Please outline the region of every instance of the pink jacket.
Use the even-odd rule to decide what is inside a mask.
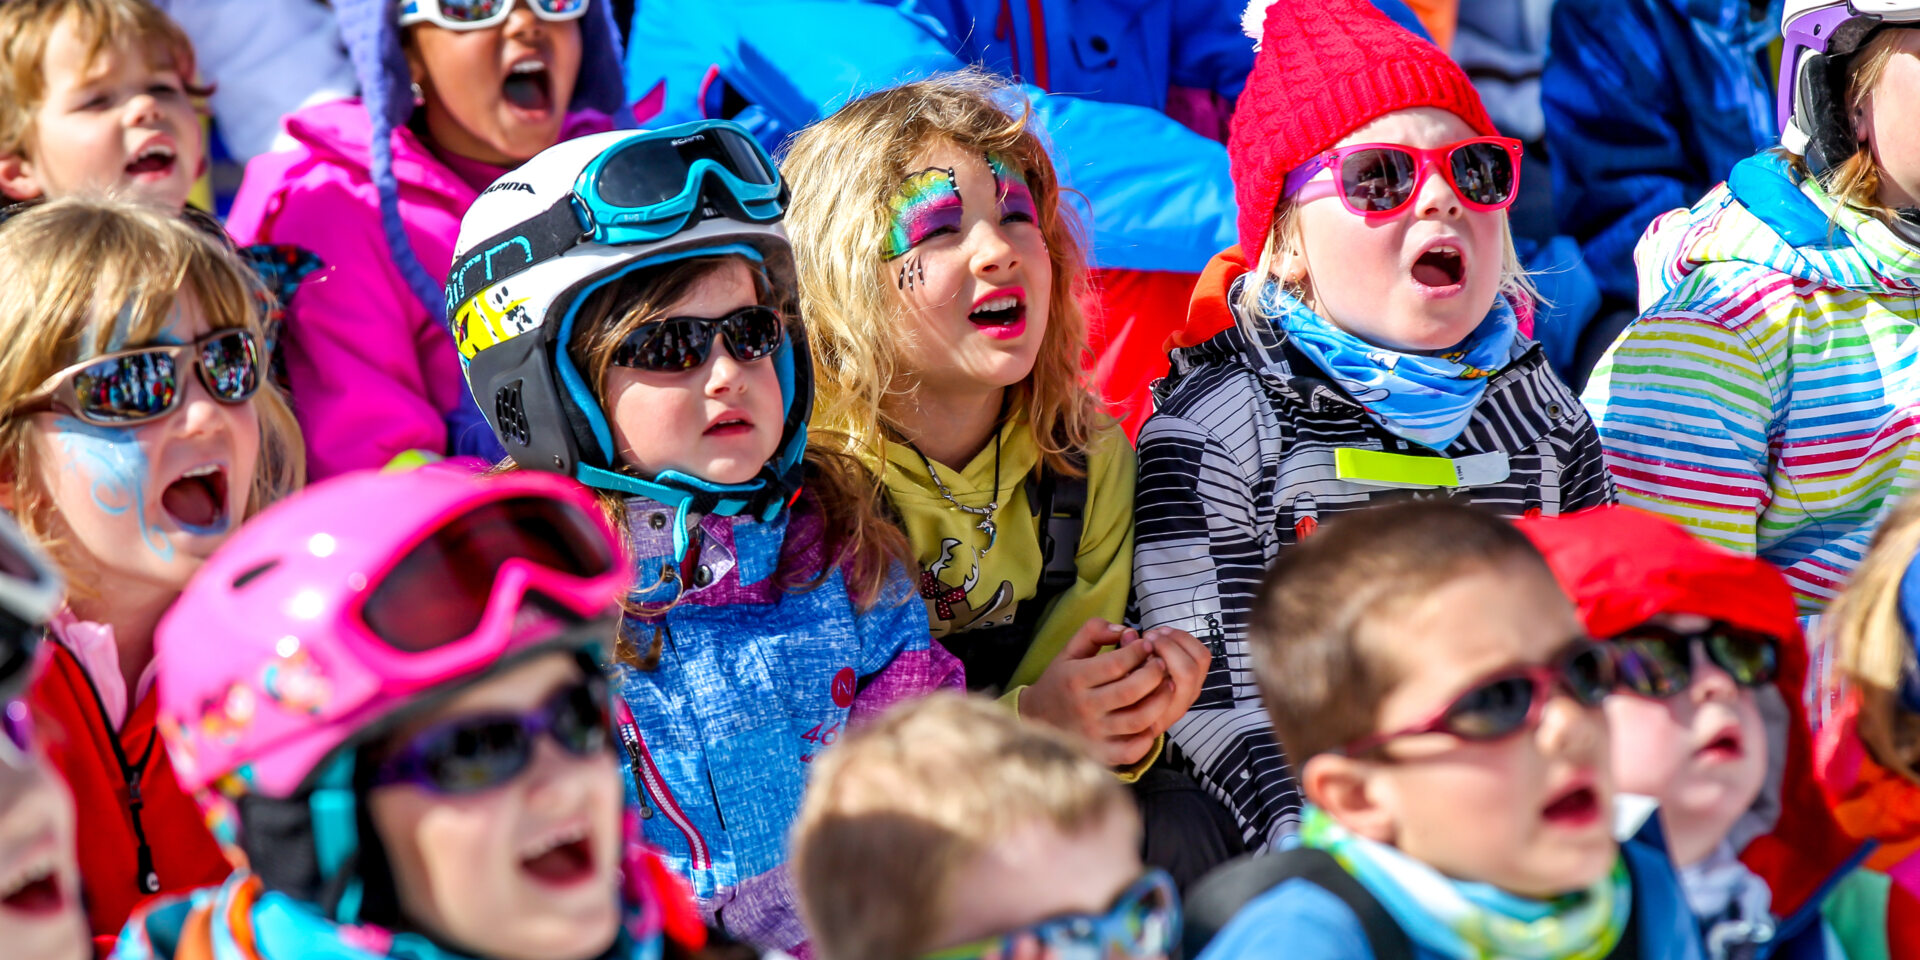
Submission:
[[[285,350],[293,409],[306,437],[309,479],[316,480],[355,469],[380,467],[407,449],[447,452],[447,417],[462,403],[467,386],[442,316],[419,303],[391,258],[380,220],[378,192],[369,175],[369,119],[358,98],[315,105],[287,116],[285,126],[298,147],[260,156],[249,162],[228,220],[228,229],[240,243],[293,243],[312,251],[323,261],[288,304]],[[400,129],[393,136],[393,170],[400,184],[399,211],[415,253],[436,281],[444,282],[463,215],[478,193],[430,152],[410,130]],[[607,116],[583,110],[568,116],[562,139],[612,129]]]

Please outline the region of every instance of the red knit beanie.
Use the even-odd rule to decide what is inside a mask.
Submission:
[[[1377,117],[1403,109],[1432,106],[1455,114],[1481,135],[1499,135],[1467,76],[1445,53],[1396,24],[1366,0],[1272,0],[1253,0],[1254,8],[1265,6],[1264,28],[1256,60],[1232,118],[1228,148],[1239,213],[1240,247],[1250,262],[1258,258],[1268,235],[1285,178],[1292,170]],[[1250,7],[1247,22],[1253,24],[1259,12]]]

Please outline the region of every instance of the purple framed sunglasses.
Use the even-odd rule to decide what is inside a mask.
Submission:
[[[444,795],[468,794],[500,787],[518,776],[531,764],[536,745],[543,736],[550,737],[572,756],[587,757],[607,750],[611,742],[607,682],[596,673],[557,691],[546,703],[529,714],[489,713],[460,717],[429,727],[410,738],[376,768],[373,785],[414,784]]]

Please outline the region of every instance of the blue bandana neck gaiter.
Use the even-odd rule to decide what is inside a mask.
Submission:
[[[1271,287],[1265,301],[1272,323],[1286,334],[1290,341],[1391,433],[1439,452],[1452,444],[1465,429],[1489,379],[1518,356],[1521,345],[1515,313],[1503,294],[1473,333],[1461,345],[1437,355],[1405,353],[1370,344],[1334,325],[1290,294]]]

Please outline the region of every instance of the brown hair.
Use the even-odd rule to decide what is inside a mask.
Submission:
[[[86,47],[86,62],[90,67],[109,44],[136,40],[144,45],[151,64],[162,64],[178,72],[188,95],[205,98],[213,89],[195,84],[196,58],[189,38],[167,14],[146,0],[6,0],[0,3],[0,156],[20,156],[32,147],[32,116],[46,95],[43,62],[48,42],[58,26],[70,19]]]
[[[1907,570],[1920,552],[1920,497],[1908,496],[1881,522],[1868,553],[1822,619],[1841,676],[1862,698],[1858,722],[1859,736],[1871,754],[1883,764],[1920,783],[1920,717],[1900,704],[1900,691],[1905,677],[1914,667],[1913,643],[1900,609],[1901,584]]]
[[[181,292],[190,292],[213,329],[244,328],[265,344],[259,280],[226,244],[172,213],[121,200],[71,196],[39,205],[0,225],[0,371],[0,467],[0,473],[15,483],[15,514],[24,531],[44,545],[69,573],[69,589],[83,589],[65,552],[65,525],[40,482],[42,453],[29,419],[12,409],[84,353],[110,352],[119,326],[128,344],[149,343],[168,323]],[[295,490],[304,476],[304,447],[299,429],[283,396],[268,379],[250,401],[259,417],[261,451],[246,509],[248,517]]]
[[[1049,470],[1068,477],[1085,474],[1078,455],[1109,420],[1082,378],[1089,351],[1081,301],[1087,268],[1073,213],[1061,203],[1062,189],[1046,149],[1029,124],[1030,107],[1016,88],[975,68],[896,86],[855,100],[798,134],[781,166],[795,189],[784,223],[793,239],[801,287],[801,308],[811,336],[819,397],[814,420],[843,432],[851,450],[881,451],[885,433],[898,434],[900,425],[886,410],[889,399],[912,392],[912,373],[901,358],[902,305],[881,256],[891,217],[889,201],[911,171],[906,167],[922,150],[942,141],[983,157],[991,153],[1022,172],[1033,195],[1053,274],[1047,329],[1032,372],[1011,393],[1013,408],[1027,411],[1033,438]],[[1001,106],[1011,101],[1020,105],[1017,115]]]
[[[831,436],[823,447],[812,433],[806,455],[805,495],[792,506],[797,513],[818,513],[826,555],[819,569],[790,569],[788,559],[811,553],[803,543],[784,549],[775,580],[786,590],[798,592],[816,587],[838,566],[844,573],[849,595],[863,611],[881,602],[893,564],[906,565],[911,557],[905,536],[881,509],[878,491],[859,462],[833,448]],[[666,317],[665,311],[728,264],[747,262],[736,254],[690,258],[645,271],[595,291],[581,304],[580,320],[567,350],[589,381],[603,410],[608,406],[605,384],[616,348],[638,328]],[[761,301],[792,318],[795,305],[775,301],[775,287],[760,268],[749,264]],[[615,654],[624,662],[651,669],[653,653],[641,653],[624,632]],[[626,531],[625,496],[602,490],[599,496],[618,527]],[[629,611],[645,618],[661,617],[668,607],[641,606]]]
[[[793,832],[792,869],[803,916],[823,960],[902,960],[925,954],[952,907],[954,875],[981,851],[1023,827],[1041,823],[1072,835],[1098,827],[1116,813],[1133,816],[1133,806],[1120,782],[1066,734],[1045,726],[1025,724],[996,703],[955,693],[938,693],[896,708],[818,757]]]
[[[1315,755],[1331,752],[1374,733],[1379,704],[1400,680],[1399,659],[1386,654],[1387,642],[1374,628],[1464,575],[1517,564],[1535,567],[1552,582],[1544,560],[1529,540],[1508,522],[1479,508],[1442,500],[1403,502],[1341,514],[1302,543],[1283,552],[1268,573],[1255,598],[1248,632],[1255,674],[1277,737],[1297,768]]]

